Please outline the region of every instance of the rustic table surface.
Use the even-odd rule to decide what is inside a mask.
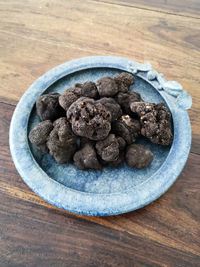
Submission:
[[[186,266],[200,266],[200,0],[195,0],[95,0],[80,1],[48,0],[30,0],[24,1],[10,0],[6,1],[0,0],[0,148],[0,266]],[[88,217],[71,214],[54,207],[41,199],[26,186],[18,174],[12,161],[9,150],[8,135],[10,121],[17,102],[32,82],[44,73],[59,64],[75,58],[92,55],[108,55],[119,56],[135,60],[142,63],[147,61],[151,62],[154,68],[165,75],[166,79],[180,81],[183,86],[193,97],[193,106],[189,112],[191,120],[193,135],[191,151],[187,164],[179,178],[166,194],[151,204],[139,210],[123,215],[107,217]]]

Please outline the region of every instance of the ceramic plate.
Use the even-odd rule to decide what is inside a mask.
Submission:
[[[140,64],[136,62],[121,58],[113,57],[89,57],[71,61],[58,66],[45,74],[35,81],[22,97],[16,108],[11,122],[10,131],[10,148],[14,163],[19,173],[27,185],[37,194],[50,203],[58,207],[71,212],[88,215],[100,216],[118,214],[128,212],[143,207],[156,199],[164,193],[175,181],[184,167],[189,153],[191,142],[191,133],[189,116],[186,110],[191,107],[191,97],[184,91],[179,83],[173,81],[167,82],[162,75],[153,70],[150,63]],[[139,170],[129,167],[125,164],[119,167],[113,168],[104,167],[102,172],[98,171],[83,171],[79,170],[72,164],[57,164],[51,156],[43,153],[29,143],[27,136],[31,129],[39,122],[34,105],[37,98],[42,94],[55,92],[62,93],[68,88],[77,83],[82,83],[88,80],[95,81],[103,76],[109,75],[111,76],[122,71],[126,71],[134,74],[136,82],[130,89],[139,92],[145,101],[156,102],[165,102],[172,114],[173,122],[174,139],[171,146],[162,146],[154,144],[144,138],[140,138],[137,142],[145,145],[153,151],[154,156],[154,160],[148,168]]]

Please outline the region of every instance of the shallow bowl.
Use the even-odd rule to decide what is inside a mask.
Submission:
[[[58,66],[46,73],[33,83],[20,100],[16,108],[11,122],[9,139],[10,143],[10,148],[13,160],[18,171],[26,184],[37,194],[48,202],[62,209],[72,212],[81,214],[99,216],[118,214],[128,212],[143,207],[161,196],[176,180],[181,172],[187,160],[191,144],[191,132],[189,116],[186,110],[191,107],[191,97],[187,92],[183,91],[180,84],[173,81],[167,82],[163,77],[163,75],[153,70],[150,63],[141,64],[127,59],[102,56],[104,57],[90,57],[73,60]],[[144,100],[151,102],[164,102],[168,107],[172,113],[173,123],[174,139],[171,146],[162,146],[154,144],[144,138],[140,138],[137,142],[145,145],[153,151],[154,155],[154,160],[148,168],[139,170],[138,169],[130,168],[125,164],[121,166],[113,168],[104,167],[102,172],[98,171],[83,171],[79,170],[72,164],[57,164],[51,156],[43,153],[29,143],[27,136],[31,129],[39,122],[34,105],[37,98],[42,94],[56,92],[62,93],[68,88],[77,83],[82,83],[88,80],[95,81],[103,76],[110,75],[110,76],[123,71],[131,72],[135,76],[136,82],[130,89],[139,92]]]

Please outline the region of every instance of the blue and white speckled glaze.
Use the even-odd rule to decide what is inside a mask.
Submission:
[[[183,90],[180,84],[174,81],[168,82],[164,79],[162,75],[153,70],[150,63],[140,64],[136,62],[121,58],[120,57],[91,57],[83,58],[71,61],[58,66],[45,74],[35,81],[22,97],[16,108],[11,122],[10,131],[10,148],[14,163],[19,173],[28,186],[36,193],[51,204],[68,211],[81,214],[99,216],[118,214],[131,211],[142,207],[153,201],[163,194],[176,180],[183,168],[187,160],[191,144],[191,132],[189,116],[186,110],[190,107],[192,102],[189,94]],[[71,164],[57,164],[51,156],[43,154],[29,143],[27,136],[29,132],[39,121],[35,111],[34,104],[37,98],[43,93],[56,92],[62,92],[77,82],[83,82],[87,80],[95,81],[100,77],[107,75],[113,75],[122,71],[127,71],[133,73],[137,81],[131,89],[140,93],[145,101],[160,102],[165,102],[168,106],[173,116],[174,137],[173,144],[169,147],[165,147],[153,144],[143,137],[137,142],[142,143],[151,148],[155,156],[154,160],[148,168],[141,170],[132,169],[124,165],[114,168],[104,168],[102,172],[96,171],[81,171]]]

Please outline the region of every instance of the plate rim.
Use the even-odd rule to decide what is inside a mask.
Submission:
[[[24,181],[32,190],[46,201],[59,208],[72,212],[80,214],[98,216],[114,215],[129,212],[140,208],[150,203],[158,198],[167,191],[176,180],[181,172],[187,160],[191,144],[191,133],[190,120],[188,114],[185,110],[178,108],[170,96],[162,91],[158,91],[167,103],[172,113],[174,124],[174,140],[168,155],[165,161],[159,169],[151,176],[151,180],[147,179],[144,183],[140,184],[134,193],[130,190],[123,192],[107,194],[100,194],[84,192],[69,188],[50,178],[39,166],[36,162],[30,151],[27,138],[27,126],[32,108],[38,96],[44,92],[48,87],[58,80],[65,76],[81,70],[101,67],[108,68],[114,68],[126,71],[131,72],[130,66],[134,66],[139,63],[131,60],[118,57],[96,56],[77,59],[61,64],[44,74],[33,83],[23,95],[16,107],[10,124],[9,141],[11,154],[17,170]],[[147,192],[141,186],[148,182],[151,187],[157,188],[156,192],[151,190]],[[162,174],[162,180],[166,179],[165,183],[159,184],[159,175]],[[142,196],[141,201],[137,201],[137,196]],[[167,169],[167,164],[171,165],[171,170]],[[165,169],[164,176],[160,171]],[[145,79],[142,75],[138,74],[139,77]],[[24,162],[20,161],[23,156]],[[155,85],[151,85],[155,88]]]

